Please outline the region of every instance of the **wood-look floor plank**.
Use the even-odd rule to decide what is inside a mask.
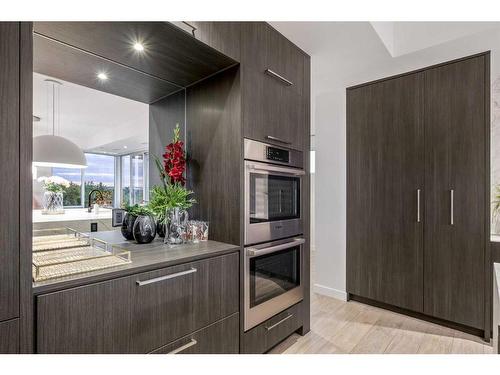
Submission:
[[[485,343],[481,338],[435,324],[427,322],[400,314],[356,302],[346,302],[312,293],[311,298],[311,331],[303,337],[295,333],[270,351],[270,353],[297,354],[375,353],[447,354],[452,353],[466,354],[471,353],[492,353],[492,346]]]

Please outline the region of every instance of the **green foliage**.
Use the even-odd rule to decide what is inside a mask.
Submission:
[[[130,205],[126,205],[124,206],[124,210],[130,214],[137,216],[140,216],[151,215],[152,213],[148,206],[141,206],[137,204],[131,206]]]
[[[179,184],[167,184],[164,186],[153,186],[150,193],[150,200],[148,206],[150,210],[160,222],[164,222],[166,210],[176,207],[183,209],[187,209],[197,202],[195,199],[190,197],[194,192],[187,189]]]
[[[493,216],[494,218],[498,218],[500,214],[500,184],[495,185],[495,189],[494,198],[492,202],[493,206]]]

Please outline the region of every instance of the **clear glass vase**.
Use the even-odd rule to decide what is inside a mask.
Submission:
[[[185,209],[177,208],[168,209],[166,212],[166,220],[167,232],[165,238],[164,243],[171,245],[175,245],[184,243],[186,238],[187,232],[188,213]]]
[[[63,192],[55,192],[45,191],[43,197],[42,203],[43,207],[42,214],[64,214],[63,201]]]

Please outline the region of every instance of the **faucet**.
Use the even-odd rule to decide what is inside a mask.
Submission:
[[[88,211],[89,213],[92,212],[92,194],[95,192],[99,193],[100,199],[103,200],[103,196],[101,191],[97,189],[93,189],[95,190],[91,190],[88,196]]]

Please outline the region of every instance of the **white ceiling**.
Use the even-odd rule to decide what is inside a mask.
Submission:
[[[494,22],[325,22],[271,22],[274,27],[309,54],[312,58],[312,95],[343,89],[348,86],[426,66],[443,61],[493,49],[500,48],[500,22]]]
[[[148,148],[149,118],[149,106],[145,104],[64,81],[56,80],[62,83],[60,90],[60,125],[55,134],[68,138],[86,151],[119,154]],[[47,100],[50,96],[47,91],[47,85],[44,81],[48,77],[34,72],[33,81],[33,114],[41,118],[40,122],[33,122],[33,136],[51,133],[52,127],[49,117]]]

